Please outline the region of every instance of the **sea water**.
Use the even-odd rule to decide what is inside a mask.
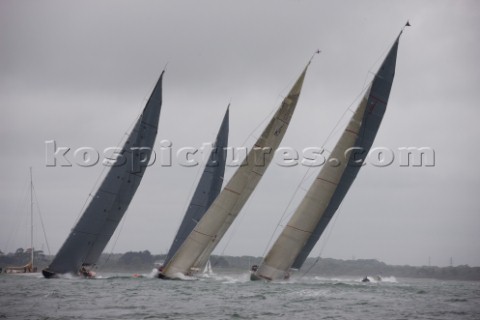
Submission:
[[[371,320],[418,319],[480,319],[480,282],[431,280],[427,279],[397,279],[389,277],[363,284],[360,278],[341,278],[333,279],[310,276],[299,278],[292,277],[290,281],[276,282],[250,281],[248,273],[219,273],[201,277],[193,281],[164,281],[145,274],[142,278],[135,278],[128,274],[102,274],[96,279],[82,279],[74,277],[65,277],[58,279],[44,279],[40,274],[20,275],[0,274],[0,319],[193,319],[367,319]]]

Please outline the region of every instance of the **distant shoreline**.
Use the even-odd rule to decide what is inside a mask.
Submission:
[[[357,277],[376,276],[407,278],[427,278],[445,280],[457,280],[480,281],[480,267],[472,267],[465,265],[447,267],[427,266],[389,265],[374,259],[343,260],[328,258],[308,258],[301,270],[294,273],[303,275],[308,269],[308,275],[313,276],[332,277],[353,276]],[[97,266],[98,272],[122,272],[147,273],[154,269],[154,262],[162,262],[165,257],[164,254],[153,255],[148,251],[144,251],[109,254],[102,254]],[[213,270],[232,271],[243,271],[248,272],[252,264],[261,264],[262,257],[244,256],[214,256],[210,258]],[[18,252],[0,255],[0,268],[11,266],[25,265],[29,260],[30,254],[26,251],[16,250]],[[35,251],[35,262],[39,269],[46,267],[53,258],[53,256],[43,254],[41,251]]]

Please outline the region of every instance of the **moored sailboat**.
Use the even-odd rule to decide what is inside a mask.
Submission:
[[[157,132],[162,101],[162,80],[164,72],[163,70],[143,110],[143,111],[126,140],[115,162],[109,170],[104,179],[85,210],[49,266],[41,272],[47,278],[54,277],[59,274],[71,273],[89,277],[93,275],[91,268],[94,267],[127,209],[141,181],[149,161]]]
[[[34,263],[34,255],[35,257],[33,234],[34,226],[33,211],[34,213],[33,206],[33,180],[32,169],[30,166],[30,225],[30,261],[26,265],[22,266],[9,266],[5,268],[4,273],[33,273],[37,272],[37,268]]]
[[[358,173],[374,141],[386,109],[395,72],[396,61],[400,32],[354,113],[322,169],[309,189],[307,193],[263,260],[260,266],[252,268],[251,279],[256,280],[263,279],[268,280],[289,279],[291,270],[300,269],[347,193]]]
[[[165,266],[161,273],[164,278],[183,278],[203,269],[213,251],[228,229],[240,212],[262,177],[271,161],[276,150],[283,138],[287,129],[298,101],[309,62],[272,118],[248,154],[243,164],[237,170],[207,211],[191,232],[172,258]]]

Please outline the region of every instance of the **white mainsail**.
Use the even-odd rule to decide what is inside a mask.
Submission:
[[[274,153],[284,136],[296,106],[301,90],[309,62],[284,100],[244,161],[202,218],[170,261],[163,269],[163,274],[168,278],[175,278],[181,274],[186,275],[203,268],[207,262],[212,252],[239,213],[260,180],[274,156]]]

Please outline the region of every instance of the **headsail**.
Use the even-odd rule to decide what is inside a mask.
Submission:
[[[300,204],[278,238],[269,251],[257,271],[252,275],[252,279],[262,278],[270,280],[288,278],[290,269],[299,269],[303,264],[345,196],[359,171],[372,145],[385,112],[394,76],[399,37],[398,37],[390,50],[371,84],[325,164]],[[328,165],[332,159],[340,160],[338,165],[330,166]]]
[[[228,183],[187,238],[175,255],[165,267],[163,273],[166,277],[173,278],[180,274],[189,274],[195,270],[201,270],[207,262],[212,252],[241,210],[263,175],[271,161],[275,151],[279,145],[286,131],[296,106],[308,66],[307,65],[283,102],[247,156],[244,163],[237,170]]]
[[[45,277],[51,277],[56,274],[69,273],[76,273],[85,266],[95,265],[99,257],[106,246],[127,209],[139,185],[148,164],[156,136],[162,100],[162,80],[164,72],[163,71],[142,113],[122,148],[116,161],[110,169],[84,212],[74,227],[52,262],[43,272]]]
[[[226,148],[228,145],[229,119],[229,109],[228,107],[216,138],[215,144],[193,196],[185,215],[164,261],[164,266],[168,263],[203,216],[220,192],[223,182],[226,159]]]

